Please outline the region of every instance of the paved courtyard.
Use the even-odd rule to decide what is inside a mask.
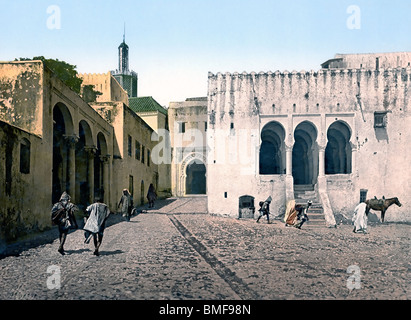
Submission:
[[[376,224],[369,226],[369,234],[354,234],[350,225],[341,225],[337,228],[311,228],[305,224],[302,230],[286,227],[279,219],[268,225],[265,220],[258,224],[253,220],[241,220],[205,214],[206,198],[194,198],[170,199],[158,201],[155,208],[141,213],[126,222],[118,215],[110,216],[99,257],[93,255],[93,244],[83,244],[83,233],[80,229],[69,233],[65,247],[67,254],[63,257],[57,252],[58,242],[56,227],[36,238],[28,239],[8,247],[9,253],[14,254],[0,259],[0,299],[12,300],[23,299],[82,300],[87,299],[190,300],[347,299],[384,299],[407,300],[411,298],[410,268],[410,236],[411,226],[407,224]]]

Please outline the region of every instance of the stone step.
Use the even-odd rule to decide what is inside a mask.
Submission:
[[[314,191],[314,185],[308,184],[310,185],[294,185],[294,191]]]

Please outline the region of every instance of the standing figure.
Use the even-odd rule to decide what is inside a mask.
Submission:
[[[65,255],[64,246],[69,229],[72,228],[79,229],[75,218],[74,213],[78,209],[75,205],[70,202],[71,199],[67,192],[63,192],[60,198],[59,202],[55,203],[52,208],[51,213],[51,218],[53,224],[58,226],[59,234],[59,238],[60,244],[58,250],[59,254]]]
[[[264,202],[260,202],[259,205],[260,205],[260,209],[258,211],[260,212],[260,216],[258,218],[256,222],[258,223],[261,217],[265,215],[266,215],[267,219],[267,223],[269,224],[270,223],[269,218],[270,211],[269,206],[272,200],[271,196],[269,196]]]
[[[127,221],[130,221],[130,217],[133,206],[133,201],[131,195],[127,189],[124,189],[123,192],[122,196],[118,205],[118,209],[121,205],[121,210],[122,216],[126,218]]]
[[[356,233],[362,232],[363,233],[368,233],[367,230],[368,214],[366,208],[367,210],[367,204],[363,202],[361,202],[354,210],[354,214],[352,218],[353,224],[354,224],[354,228],[353,232]]]
[[[89,243],[91,237],[93,237],[94,243],[95,248],[94,255],[99,255],[99,248],[102,242],[104,232],[105,228],[105,223],[110,214],[110,211],[107,205],[101,202],[100,198],[96,198],[94,203],[86,208],[86,213],[88,213],[88,217],[84,227],[85,233],[85,243]]]
[[[149,204],[149,208],[153,208],[154,207],[154,203],[157,197],[157,195],[154,187],[152,183],[151,183],[148,190],[147,197]]]

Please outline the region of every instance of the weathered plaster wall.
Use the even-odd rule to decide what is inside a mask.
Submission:
[[[41,61],[32,61],[28,63],[24,62],[0,62],[0,120],[1,120],[34,134],[42,135],[42,118],[41,116],[43,104],[43,94],[42,90],[43,76],[43,65]]]
[[[50,219],[49,212],[43,209],[48,207],[49,201],[48,194],[45,190],[50,187],[44,179],[44,177],[49,175],[48,158],[46,151],[47,149],[40,137],[29,133],[4,122],[0,121],[0,179],[1,183],[0,192],[0,239],[7,241],[15,240],[17,237],[33,231],[42,231],[50,226]],[[27,174],[20,171],[20,145],[24,138],[30,145],[30,170]]]

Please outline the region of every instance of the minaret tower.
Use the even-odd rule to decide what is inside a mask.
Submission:
[[[118,48],[118,69],[111,72],[113,76],[122,87],[123,89],[127,91],[129,97],[137,97],[138,83],[138,74],[132,70],[129,69],[129,48],[125,41],[125,23],[124,25],[123,41]]]
[[[127,44],[125,42],[125,23],[124,26],[123,41],[118,48],[119,52],[119,69],[118,69],[120,74],[128,74],[129,72],[129,48]]]

